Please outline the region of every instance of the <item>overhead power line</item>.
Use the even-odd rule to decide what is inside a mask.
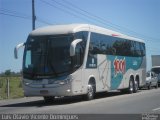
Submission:
[[[0,14],[3,15],[14,17],[19,18],[30,20],[32,20],[32,17],[31,16],[20,13],[19,12],[6,9],[4,9],[0,8]],[[50,25],[52,24],[48,22],[37,16],[37,21],[48,25]]]
[[[6,12],[12,14],[16,14],[17,16],[17,14],[21,16],[30,17],[32,17],[23,13],[18,12],[14,10],[4,9],[6,8],[0,8],[0,11]]]
[[[122,32],[126,31],[130,36],[134,35],[137,36],[142,39],[146,40],[146,43],[151,41],[147,41],[148,40],[156,40],[156,43],[158,39],[159,41],[160,39],[156,38],[155,38],[141,34],[127,28],[122,27],[111,22],[99,16],[87,11],[72,3],[68,1],[64,0],[63,1],[63,3],[60,2],[55,0],[51,0],[52,3],[49,2],[44,0],[39,0],[45,4],[62,11],[78,19],[80,19],[84,21],[88,21],[89,23],[100,24],[107,27],[112,27],[110,28],[120,31],[118,32]],[[23,14],[16,11],[6,9],[2,8],[0,8],[0,13],[1,15],[5,15],[14,17],[26,19],[31,20],[32,17],[28,15]],[[52,25],[48,21],[43,19],[38,16],[37,17],[37,21],[48,25]],[[60,7],[56,6],[59,5]],[[54,5],[53,3],[54,1]]]
[[[86,19],[89,19],[90,22],[96,21],[95,20],[93,20],[93,17],[87,14],[81,12],[79,12],[80,11],[69,6],[66,6],[65,4],[62,4],[63,3],[57,2],[58,1],[52,0],[52,2],[56,3],[57,4],[68,10],[67,9],[73,13],[76,14],[76,17],[81,17],[79,15],[81,15],[84,16],[84,18],[82,18],[84,20],[84,18]],[[78,16],[77,16],[77,13],[79,13]],[[100,20],[99,22],[101,22]],[[66,10],[65,11],[66,12]],[[95,18],[94,19],[95,19]]]
[[[49,1],[41,0],[40,0],[41,2],[47,5],[57,9],[72,16],[78,19],[82,19],[80,20],[91,22],[91,21],[87,19],[77,15],[78,14],[76,14],[61,7],[57,7],[57,6],[53,4],[48,2]]]
[[[17,15],[15,14],[11,14],[3,12],[0,12],[0,14],[9,16],[21,18],[26,19],[31,19],[31,18],[24,16]]]
[[[141,34],[129,29],[115,24],[103,18],[98,16],[83,9],[82,9],[76,5],[75,5],[72,3],[68,1],[64,0],[63,1],[63,3],[61,3],[55,0],[52,0],[53,2],[66,8],[70,10],[71,11],[78,13],[81,15],[82,15],[90,19],[92,19],[92,20],[104,25],[105,26],[109,27],[107,26],[109,26],[113,29],[117,30],[121,32],[122,31],[126,31],[130,36],[134,35],[139,37],[140,38],[147,39],[156,40],[160,40],[160,39],[156,38],[155,38]]]
[[[109,24],[108,25],[112,27],[115,26],[120,27],[114,24],[109,21],[105,20],[104,19],[93,14],[88,12],[87,11],[82,9],[77,6],[76,6],[70,2],[63,0],[63,3],[58,2],[59,1],[53,0],[52,1],[60,5],[65,7],[70,10],[72,10],[72,11],[80,14],[84,16],[90,18],[88,19],[93,19],[93,20],[103,24],[106,25],[108,22]],[[64,3],[66,3],[70,6],[69,7],[65,4]]]
[[[52,25],[54,23],[51,23],[37,16],[36,19],[37,21],[48,25]]]
[[[87,15],[85,11],[85,14],[83,11],[79,11],[79,9],[76,9],[76,8],[72,6],[68,6],[65,4],[58,2],[54,0],[51,1],[55,3],[56,3],[56,4],[61,6],[66,9],[67,9],[72,12],[73,15],[73,13],[76,14],[77,17],[80,18],[79,14],[80,15],[82,15],[84,18],[81,19],[85,20],[83,19],[85,18],[86,19],[90,20],[88,21],[93,23],[94,21],[95,24],[99,23],[103,25],[103,26],[112,27],[110,28],[115,29],[112,24],[110,22],[109,24],[106,22],[102,21],[102,20],[97,18],[97,17],[94,16],[89,14],[88,12]],[[120,29],[118,28],[116,28],[117,31],[119,29],[120,32]],[[65,10],[65,13],[69,12]],[[77,12],[78,13],[78,17],[77,14]]]

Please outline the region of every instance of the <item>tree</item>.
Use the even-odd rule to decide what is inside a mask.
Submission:
[[[10,76],[11,74],[11,70],[9,69],[10,70],[6,70],[5,73],[6,76]]]

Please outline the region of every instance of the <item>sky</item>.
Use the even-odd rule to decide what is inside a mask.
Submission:
[[[35,0],[36,27],[37,28],[45,26],[58,24],[81,23],[85,23],[92,24],[110,29],[129,35],[140,38],[144,40],[146,44],[147,60],[147,69],[149,70],[151,67],[151,55],[160,55],[160,13],[159,15],[160,7],[160,0]],[[22,68],[23,48],[19,52],[19,60],[14,59],[14,48],[17,44],[25,42],[29,33],[32,31],[32,8],[31,6],[32,0],[0,0],[0,72],[4,72],[4,71],[9,69],[16,72],[20,71]]]

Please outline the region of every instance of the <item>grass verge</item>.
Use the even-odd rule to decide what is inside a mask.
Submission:
[[[16,98],[24,97],[22,86],[22,84],[21,77],[0,77],[0,100],[5,99],[9,99]],[[7,96],[7,79],[9,79],[9,90],[10,88],[9,93],[9,98]]]

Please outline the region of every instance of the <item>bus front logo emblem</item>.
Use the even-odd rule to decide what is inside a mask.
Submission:
[[[126,63],[125,58],[123,59],[117,59],[117,57],[116,57],[113,63],[115,76],[117,76],[118,73],[124,74],[126,70]]]

